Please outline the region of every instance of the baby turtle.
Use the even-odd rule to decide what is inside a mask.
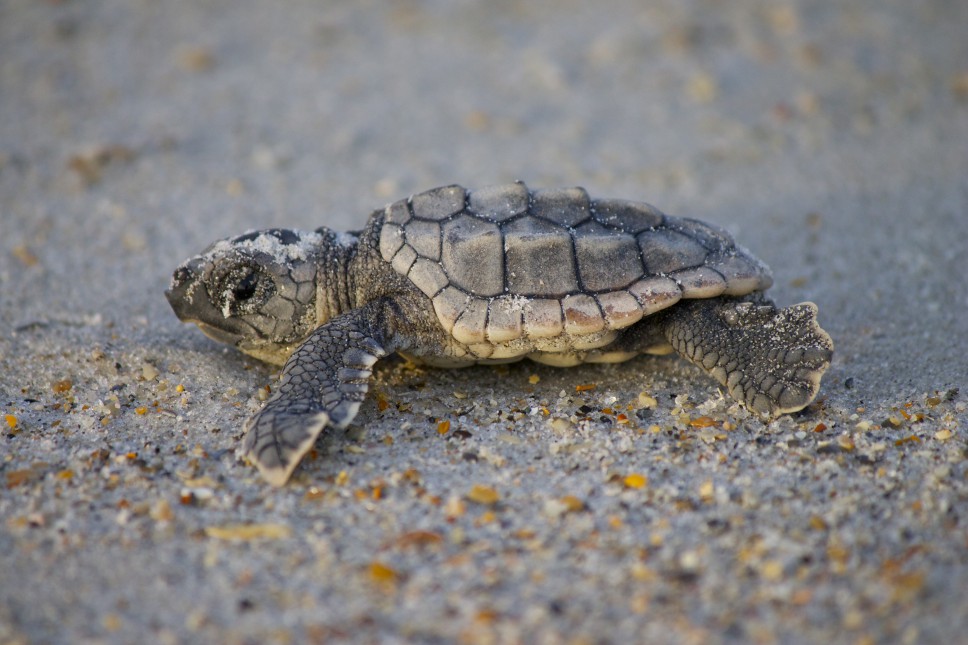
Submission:
[[[272,485],[282,485],[325,427],[345,428],[358,412],[377,360],[393,352],[433,365],[451,367],[529,359],[557,366],[624,361],[642,353],[678,353],[710,374],[736,398],[765,419],[800,410],[813,401],[832,356],[833,342],[816,321],[817,307],[809,302],[779,310],[761,293],[773,283],[769,269],[718,228],[692,219],[667,216],[646,203],[612,199],[592,200],[582,188],[529,191],[521,182],[471,191],[454,185],[423,192],[374,212],[363,230],[354,234],[267,229],[220,241],[177,268],[166,296],[180,320],[196,323],[204,333],[269,363],[284,365],[278,387],[262,409],[247,421],[243,449]]]

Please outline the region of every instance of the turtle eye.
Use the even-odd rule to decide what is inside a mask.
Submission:
[[[250,269],[232,290],[233,297],[236,303],[241,303],[250,299],[256,294],[258,282],[258,275],[255,271]]]
[[[257,312],[275,292],[274,280],[258,267],[242,265],[234,267],[224,272],[214,283],[213,298],[218,303],[224,317],[253,314]]]

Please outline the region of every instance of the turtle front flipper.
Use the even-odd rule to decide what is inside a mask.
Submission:
[[[337,317],[313,331],[288,359],[283,368],[281,380],[275,392],[262,409],[247,421],[243,450],[271,485],[280,486],[286,483],[295,468],[325,427],[345,428],[355,416],[368,390],[373,366],[378,359],[386,355],[384,336],[379,324],[379,302],[371,304]]]
[[[767,300],[754,298],[746,300],[723,299],[683,300],[667,312],[663,319],[664,335],[676,352],[703,369],[726,387],[732,396],[760,415],[770,418],[797,411],[807,406],[817,395],[821,378],[831,362],[834,342],[816,321],[817,308],[814,303],[805,302],[780,310]]]

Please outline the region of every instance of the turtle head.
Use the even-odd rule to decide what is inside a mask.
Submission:
[[[297,344],[317,326],[316,285],[319,249],[323,237],[320,233],[269,228],[216,242],[199,255],[185,261],[175,271],[166,296],[176,315],[184,322],[194,322],[209,337],[232,345],[258,359],[281,365]]]

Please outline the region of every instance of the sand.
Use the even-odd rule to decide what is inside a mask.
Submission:
[[[934,1],[768,2],[512,2],[286,3],[10,0],[0,10],[0,643],[255,642],[825,643],[956,642],[968,631],[967,341],[968,335],[968,3]],[[561,370],[529,363],[454,371],[421,369],[395,359],[381,363],[368,401],[347,433],[326,435],[286,488],[270,489],[237,454],[243,420],[256,409],[275,372],[179,323],[162,296],[174,266],[220,237],[269,226],[359,228],[373,209],[414,192],[454,182],[473,187],[518,179],[534,187],[582,185],[593,195],[647,200],[667,212],[715,221],[774,269],[776,302],[814,301],[838,348],[816,404],[766,425],[735,404],[698,370],[673,358],[644,357],[628,363]]]

